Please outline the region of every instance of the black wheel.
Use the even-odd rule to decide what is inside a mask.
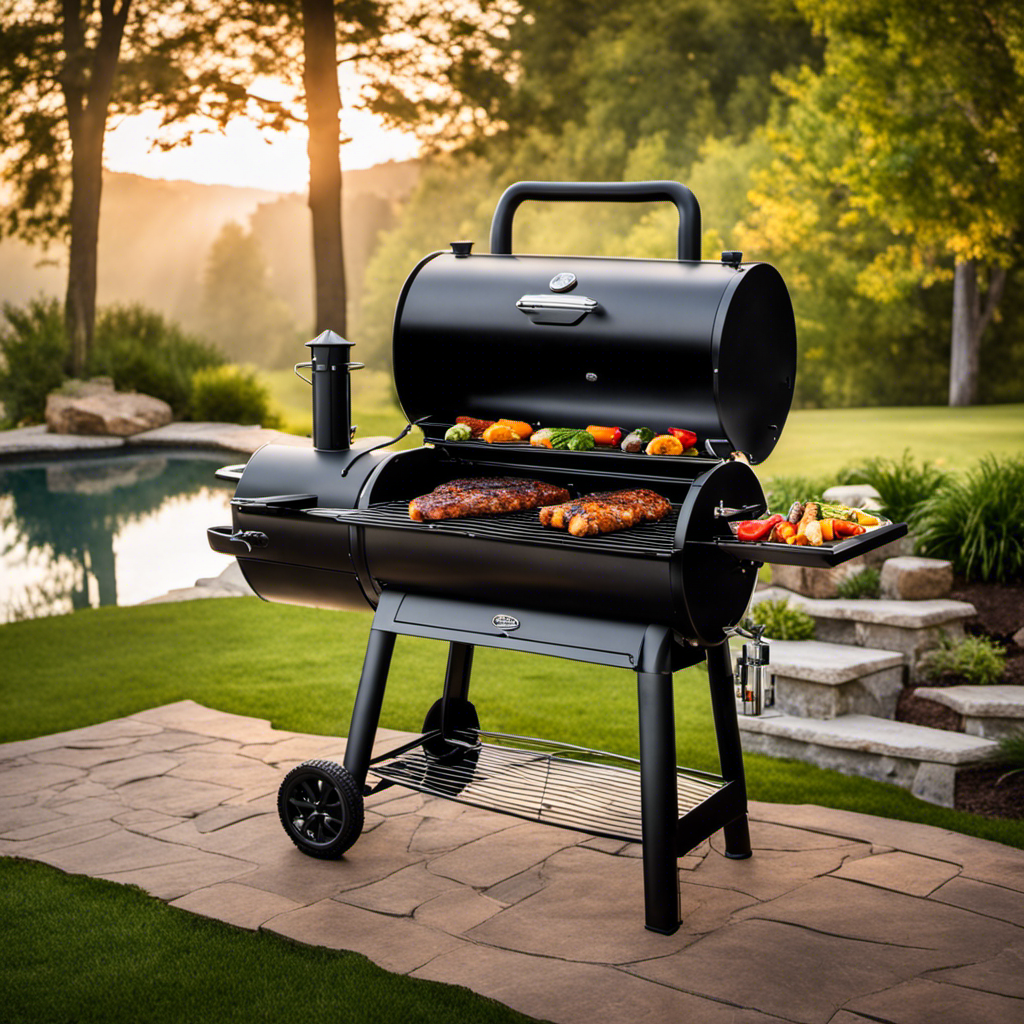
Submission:
[[[362,830],[364,818],[363,797],[352,775],[342,766],[330,761],[315,760],[303,763],[288,773],[281,785],[278,796],[278,808],[281,821],[290,838],[303,853],[321,859],[338,859],[356,841]]]

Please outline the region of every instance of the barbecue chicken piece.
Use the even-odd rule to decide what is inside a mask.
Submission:
[[[539,511],[539,518],[542,525],[557,529],[567,529],[570,534],[580,537],[611,532],[662,519],[672,509],[669,501],[655,492],[645,489],[629,489],[613,492],[605,492],[586,495],[576,500],[553,506],[542,507]]]
[[[510,477],[491,477],[487,478],[461,478],[441,485],[429,494],[415,498],[409,503],[409,516],[414,521],[439,520],[482,515],[498,515],[538,507],[553,502],[564,501],[569,498],[569,492],[564,488],[541,481]]]

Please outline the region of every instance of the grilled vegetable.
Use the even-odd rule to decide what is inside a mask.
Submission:
[[[765,520],[754,520],[744,521],[738,524],[737,537],[740,541],[751,542],[765,540],[777,525],[783,521],[783,516],[776,514]]]
[[[799,501],[795,501],[788,512],[787,519],[790,523],[795,524],[799,523],[804,511],[804,504]]]
[[[580,431],[577,435],[570,439],[568,446],[568,450],[576,452],[592,450],[595,446],[595,440],[592,434],[588,431]]]
[[[696,457],[700,454],[696,447],[688,447],[690,448],[685,448],[682,454],[689,457]]]
[[[864,526],[846,521],[837,519],[833,521],[833,533],[836,539],[853,536],[857,536],[867,531]]]
[[[683,450],[683,444],[678,438],[668,434],[656,436],[647,446],[645,450],[647,455],[666,455],[677,456],[682,454]]]
[[[565,450],[569,448],[569,444],[572,439],[587,432],[578,428],[552,428],[549,437],[552,448]]]
[[[819,506],[813,502],[808,502],[805,506],[800,520],[797,525],[797,536],[805,535],[808,524],[818,519]]]
[[[618,445],[622,439],[622,430],[617,427],[589,426],[585,429],[593,438],[597,445],[608,446]]]
[[[556,428],[547,427],[534,431],[530,438],[530,444],[549,448],[553,448],[550,438]]]
[[[695,447],[697,442],[697,437],[696,433],[685,429],[670,427],[666,432],[679,439],[682,444],[684,449]]]
[[[519,441],[519,435],[508,426],[499,423],[495,423],[485,429],[482,435],[482,439],[489,443],[503,443]]]
[[[497,421],[498,424],[509,427],[513,432],[517,434],[520,440],[526,440],[532,435],[533,429],[531,425],[523,421],[517,421],[502,418]]]
[[[880,525],[880,519],[870,514],[860,510],[856,510],[855,513],[857,523],[862,526],[875,526]]]
[[[835,540],[834,525],[837,521],[833,518],[828,518],[820,521],[821,532],[823,541],[828,542]]]
[[[480,437],[487,428],[492,425],[494,421],[489,421],[466,416],[458,416],[456,419],[456,424],[464,424],[470,427],[473,438]]]
[[[821,546],[823,542],[823,533],[820,522],[816,520],[812,520],[806,526],[804,534],[808,543],[812,546]]]
[[[774,526],[770,539],[776,542],[786,542],[796,534],[796,525],[786,519]]]
[[[643,451],[645,447],[656,435],[649,428],[641,427],[630,432],[622,442],[620,446],[622,450],[627,452],[638,453]]]
[[[451,427],[445,432],[444,441],[455,442],[468,441],[472,435],[471,429],[467,424],[461,423],[457,423]]]

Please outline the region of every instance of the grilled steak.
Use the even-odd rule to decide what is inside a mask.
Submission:
[[[409,505],[409,517],[415,521],[438,520],[481,515],[496,515],[534,508],[553,502],[564,501],[569,498],[569,492],[564,488],[540,481],[511,477],[457,479],[441,485],[429,494],[413,499]]]
[[[648,489],[631,489],[612,492],[594,493],[566,503],[540,508],[539,515],[541,524],[555,529],[567,529],[573,536],[590,536],[624,529],[647,522],[660,520],[670,511],[671,506],[667,499]]]

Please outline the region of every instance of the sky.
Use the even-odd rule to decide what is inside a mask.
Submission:
[[[263,137],[249,121],[237,120],[224,131],[197,135],[192,146],[161,152],[151,146],[159,121],[159,113],[151,112],[110,123],[104,146],[104,165],[111,171],[130,173],[147,177],[261,188],[281,192],[306,192],[308,184],[307,133],[300,125],[288,132]],[[360,169],[391,160],[403,160],[415,157],[418,147],[414,136],[384,128],[375,116],[354,107],[359,85],[353,73],[342,73],[342,132],[352,139],[341,148],[342,169]],[[262,96],[281,92],[278,84],[265,79],[256,83]]]

